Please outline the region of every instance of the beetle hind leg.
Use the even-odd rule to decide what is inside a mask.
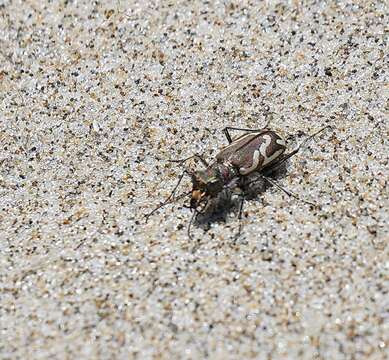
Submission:
[[[303,146],[317,135],[326,129],[332,127],[329,125],[326,126],[320,129],[314,133],[310,135],[299,144],[294,150],[287,154],[285,154],[284,159],[281,160],[284,161],[285,161],[297,153]]]
[[[285,193],[289,196],[294,198],[307,204],[311,206],[317,207],[318,206],[317,204],[306,200],[301,198],[297,195],[286,189],[282,186],[276,181],[275,180],[263,175],[262,174],[262,178]]]
[[[290,152],[286,154],[282,155],[280,159],[272,165],[264,169],[264,173],[268,175],[276,170],[282,165],[289,159],[300,151],[300,150],[306,143],[312,139],[317,135],[326,129],[332,127],[329,125],[327,125],[314,133],[310,135],[299,144],[295,149]]]

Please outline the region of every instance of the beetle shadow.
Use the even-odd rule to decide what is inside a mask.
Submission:
[[[194,225],[201,228],[206,232],[210,229],[212,223],[226,223],[229,219],[231,213],[234,213],[236,217],[238,217],[240,205],[240,195],[235,193],[232,191],[225,191],[210,202],[202,212],[199,212],[194,222]],[[245,195],[245,201],[253,201],[253,200],[261,202],[260,195],[274,186],[262,178],[259,178],[259,173],[254,173],[246,178],[247,185],[242,186],[242,191]],[[264,175],[274,180],[279,180],[284,178],[288,175],[287,173],[288,161],[276,169],[271,171],[263,172]]]

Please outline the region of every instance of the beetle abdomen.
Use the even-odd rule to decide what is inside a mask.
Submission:
[[[254,171],[258,171],[268,166],[278,159],[284,152],[286,148],[285,141],[278,135],[274,131],[266,130],[255,133],[249,133],[235,140],[228,146],[221,151],[216,157],[220,160],[227,161],[237,168],[241,175],[247,175]]]

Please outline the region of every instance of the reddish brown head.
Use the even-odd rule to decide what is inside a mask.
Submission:
[[[222,178],[217,168],[211,166],[203,171],[197,171],[192,174],[192,185],[193,183],[190,205],[191,208],[196,208],[210,198],[216,196],[223,188],[224,183]]]

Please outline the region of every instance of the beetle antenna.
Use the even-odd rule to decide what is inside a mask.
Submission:
[[[191,159],[195,159],[200,160],[201,163],[206,167],[210,166],[209,165],[207,161],[200,155],[199,154],[195,154],[193,155],[183,159],[168,159],[165,161],[176,163],[182,164],[187,161]]]
[[[154,209],[149,213],[145,215],[146,220],[144,221],[147,223],[150,216],[152,215],[164,206],[174,202],[186,196],[190,195],[191,191],[183,193],[182,193],[176,197],[171,200],[172,194],[175,192],[172,192],[169,196],[164,202],[160,204]]]
[[[185,174],[189,174],[190,173],[186,170],[184,170],[180,176],[177,183],[174,188],[173,190],[163,203],[162,203],[159,205],[152,211],[150,213],[145,215],[146,219],[146,223],[151,215],[152,215],[158,210],[164,206],[169,203],[170,199],[172,198],[174,194],[181,182]],[[174,202],[174,199],[173,200]]]

